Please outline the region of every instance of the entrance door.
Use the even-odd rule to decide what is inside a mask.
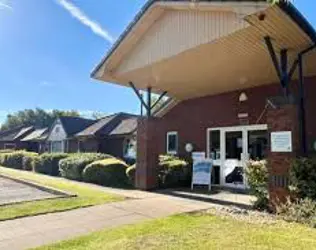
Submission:
[[[230,127],[211,129],[208,130],[207,138],[208,146],[208,156],[214,160],[214,165],[212,177],[212,184],[241,189],[245,189],[247,186],[247,181],[245,175],[244,170],[249,159],[256,160],[260,160],[265,159],[266,146],[268,140],[267,125],[253,125],[251,126],[244,126]]]
[[[224,143],[225,149],[224,159],[223,164],[223,181],[224,185],[237,188],[243,188],[245,184],[244,171],[243,172],[244,166],[244,159],[243,155],[245,154],[244,139],[243,131],[242,130],[238,131],[223,131],[225,139]]]

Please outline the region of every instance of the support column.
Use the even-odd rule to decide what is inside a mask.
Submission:
[[[267,118],[268,130],[270,139],[268,155],[269,188],[269,192],[272,207],[275,203],[287,201],[285,200],[290,194],[288,189],[289,181],[289,174],[290,166],[293,160],[299,155],[300,149],[298,111],[297,105],[293,104],[286,104],[280,106],[276,108],[270,107],[267,112]],[[271,152],[271,132],[282,132],[285,131],[292,131],[292,152]]]
[[[159,123],[159,119],[152,117],[143,117],[138,119],[137,136],[137,144],[136,181],[136,188],[143,190],[150,190],[155,189],[158,185],[157,170],[159,153],[157,147],[157,141],[156,139],[157,135],[156,131],[157,127],[157,123]]]

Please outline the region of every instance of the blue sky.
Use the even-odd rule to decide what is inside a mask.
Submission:
[[[0,0],[0,83],[1,87],[0,98],[0,124],[4,119],[7,113],[27,108],[59,109],[68,110],[73,109],[87,113],[94,111],[109,113],[122,111],[135,113],[139,112],[139,104],[132,90],[114,85],[101,83],[90,79],[90,72],[109,48],[113,42],[120,34],[145,2],[145,0],[124,0],[120,1],[114,0]],[[301,12],[316,26],[316,2],[308,0],[296,0],[295,3]]]

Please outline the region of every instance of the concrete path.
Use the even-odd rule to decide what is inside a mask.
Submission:
[[[107,204],[64,212],[23,218],[9,221],[0,222],[0,249],[8,249],[12,250],[19,249],[26,249],[48,244],[62,240],[68,239],[83,235],[106,228],[111,228],[123,225],[137,223],[145,220],[164,217],[179,213],[189,212],[211,208],[212,204],[209,203],[174,197],[170,197],[166,195],[135,191],[130,194],[143,197],[143,198]]]

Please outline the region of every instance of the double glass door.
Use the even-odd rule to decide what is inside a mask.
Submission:
[[[267,127],[266,125],[255,125],[251,126],[244,126],[210,129],[208,131],[208,156],[213,159],[214,167],[212,178],[212,184],[217,185],[243,189],[246,188],[247,184],[244,171],[248,160],[260,160],[265,159],[266,149],[268,140]]]

